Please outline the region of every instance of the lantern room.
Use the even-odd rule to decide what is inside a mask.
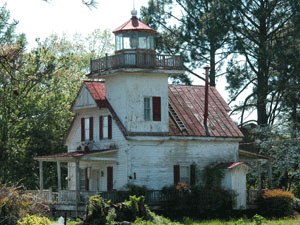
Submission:
[[[137,51],[149,51],[155,53],[155,42],[154,40],[155,30],[150,27],[142,22],[137,18],[137,12],[135,9],[131,11],[132,18],[112,32],[115,34],[115,53],[126,52],[132,52],[132,50]]]
[[[137,17],[137,12],[135,9],[131,11],[131,19],[113,31],[115,38],[115,55],[106,55],[105,57],[97,59],[91,59],[90,66],[90,74],[87,75],[91,78],[105,78],[103,77],[122,70],[131,70],[135,68],[141,69],[145,72],[152,72],[154,68],[157,72],[170,73],[171,70],[173,74],[181,74],[184,70],[182,55],[174,55],[160,54],[156,53],[155,44],[155,39],[156,31],[141,21]]]

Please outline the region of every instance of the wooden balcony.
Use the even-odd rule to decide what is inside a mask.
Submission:
[[[109,56],[103,57],[105,58],[95,59],[96,60],[91,59],[90,64],[90,75],[100,74],[106,71],[111,70],[125,68],[133,68],[152,69],[175,70],[184,70],[182,56],[178,55],[170,56],[172,55],[162,55],[145,52],[135,52],[133,53],[120,53],[115,55]]]

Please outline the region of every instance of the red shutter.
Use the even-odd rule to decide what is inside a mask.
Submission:
[[[153,121],[161,121],[161,97],[153,97],[152,100],[153,116]]]
[[[81,141],[85,141],[85,119],[83,118],[81,118]]]
[[[110,116],[108,116],[108,139],[112,139],[112,117]]]
[[[103,118],[101,115],[99,118],[99,137],[101,141],[103,138]]]
[[[190,185],[194,185],[196,182],[195,183],[196,179],[196,167],[193,163],[190,167]]]
[[[89,120],[89,140],[93,140],[93,117],[90,117]]]
[[[89,185],[88,172],[88,168],[85,168],[85,190],[88,191],[89,189]]]
[[[113,189],[113,167],[107,167],[107,191],[112,191]]]
[[[180,181],[180,169],[179,165],[174,165],[174,185],[178,184]]]

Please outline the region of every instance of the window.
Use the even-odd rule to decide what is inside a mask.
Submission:
[[[81,118],[81,141],[84,141],[93,140],[93,117],[89,117],[91,118]]]
[[[179,183],[180,182],[192,185],[195,184],[195,165],[193,164],[189,166],[184,166],[174,165],[174,183],[175,185]]]
[[[147,121],[161,121],[161,97],[144,97],[144,120]]]
[[[110,116],[100,116],[99,122],[100,126],[100,140],[105,139],[112,139],[112,117]]]
[[[146,121],[150,121],[151,119],[151,98],[149,97],[145,97],[144,100],[144,120]]]

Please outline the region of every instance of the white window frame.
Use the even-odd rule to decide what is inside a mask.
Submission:
[[[147,121],[151,121],[153,120],[152,115],[153,117],[152,109],[153,111],[152,106],[152,97],[146,96],[144,98],[144,120]],[[146,100],[148,100],[147,104],[146,101]],[[148,104],[150,105],[147,105]]]
[[[102,132],[103,139],[108,139],[109,134],[107,133],[109,133],[108,128],[108,116],[103,116],[102,119],[103,117],[102,126],[102,130],[103,134]]]
[[[183,183],[190,184],[190,166],[184,165],[180,165],[179,168],[179,174],[180,182]]]
[[[84,133],[85,141],[91,140],[90,139],[90,118],[84,118],[84,124],[85,122],[84,129]]]

